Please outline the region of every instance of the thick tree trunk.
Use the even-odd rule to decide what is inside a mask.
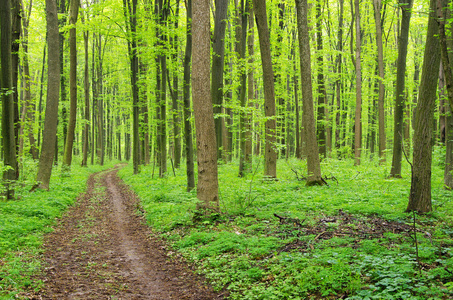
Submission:
[[[14,128],[14,114],[13,85],[12,52],[11,51],[12,38],[11,29],[11,0],[5,0],[0,7],[0,15],[1,33],[0,40],[2,46],[0,52],[1,73],[0,84],[2,91],[9,91],[1,93],[2,107],[2,130],[3,152],[3,165],[12,167],[2,172],[6,190],[4,196],[8,199],[12,199],[14,195],[13,181],[16,180],[17,161],[16,154],[16,146]]]
[[[12,61],[13,84],[14,120],[14,133],[15,137],[16,157],[19,152],[19,133],[21,125],[20,121],[19,106],[19,88],[18,86],[20,58],[19,53],[20,41],[22,33],[22,9],[20,0],[12,0],[12,41],[11,45]],[[17,180],[19,177],[19,168],[15,169],[16,174],[15,176]]]
[[[263,74],[265,115],[267,119],[265,125],[265,154],[264,152],[265,162],[264,175],[270,178],[277,178],[277,172],[276,167],[277,161],[277,152],[275,147],[276,139],[276,122],[274,118],[275,114],[275,103],[274,80],[274,76],[270,48],[270,38],[267,20],[266,4],[266,0],[253,0],[253,4],[255,15],[259,38]]]
[[[192,128],[190,120],[191,113],[190,102],[190,78],[191,71],[190,64],[192,53],[192,35],[191,31],[192,11],[192,5],[191,0],[187,0],[187,33],[183,69],[184,67],[183,94],[184,108],[183,112],[184,122],[184,130],[185,148],[186,164],[187,186],[187,191],[189,192],[195,187],[193,147],[192,134]]]
[[[60,100],[62,104],[61,115],[62,124],[61,125],[63,129],[63,148],[66,144],[67,130],[67,111],[65,103],[67,99],[66,85],[65,68],[65,62],[64,55],[65,43],[66,37],[65,37],[63,28],[66,24],[66,14],[67,10],[66,5],[66,0],[57,0],[58,12],[60,17],[59,20],[59,29],[61,29],[59,33],[59,40],[60,50],[59,54],[60,58]],[[55,161],[58,162],[58,149],[55,155]],[[56,142],[58,145],[58,138]]]
[[[434,109],[438,79],[438,74],[440,63],[440,47],[437,35],[438,33],[438,28],[435,11],[436,5],[436,0],[430,0],[430,7],[431,11],[428,23],[428,28],[419,93],[419,97],[416,114],[413,149],[413,160],[411,182],[411,186],[408,205],[406,211],[416,211],[422,213],[432,211],[431,196],[431,183],[432,141]]]
[[[320,162],[316,134],[312,90],[311,67],[311,58],[309,38],[308,17],[308,5],[307,0],[296,0],[297,20],[297,25],[299,41],[301,79],[301,83],[303,104],[303,114],[302,118],[304,130],[304,141],[306,149],[307,159],[307,168],[308,172],[307,185],[323,185],[321,174]]]
[[[69,84],[70,88],[70,111],[67,136],[64,151],[64,155],[63,164],[69,167],[71,166],[73,149],[74,137],[76,123],[77,109],[77,43],[76,26],[78,14],[79,4],[79,0],[71,0],[70,6],[70,10],[69,23],[71,27],[69,30],[69,37],[70,59],[70,80]]]
[[[394,118],[394,136],[392,165],[390,173],[390,177],[401,178],[401,167],[403,139],[403,124],[405,100],[405,81],[407,49],[409,40],[409,30],[412,5],[412,0],[400,0],[399,3],[402,9],[401,30],[398,41],[398,54],[397,67],[396,90],[396,94]]]
[[[196,127],[197,147],[198,176],[197,197],[200,201],[197,205],[197,209],[204,215],[210,214],[214,211],[219,211],[218,184],[217,161],[217,149],[210,85],[210,25],[209,0],[194,0],[193,5],[193,17],[192,21],[193,43],[193,65],[192,80],[193,84],[192,93]]]
[[[46,109],[44,125],[42,149],[38,167],[37,178],[40,188],[48,190],[49,186],[55,152],[55,147],[57,128],[59,95],[60,73],[59,38],[58,18],[56,0],[46,0],[47,39],[48,49],[48,79]]]

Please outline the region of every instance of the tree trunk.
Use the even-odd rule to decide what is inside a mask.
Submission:
[[[338,33],[338,47],[337,45],[338,52],[336,60],[336,66],[337,78],[335,82],[336,111],[337,111],[335,118],[336,127],[335,130],[335,146],[338,150],[341,145],[340,126],[341,128],[342,107],[341,103],[342,93],[343,88],[342,79],[342,66],[343,60],[342,56],[343,48],[343,20],[344,2],[343,0],[339,0],[340,12],[339,10]]]
[[[355,112],[354,135],[354,147],[355,165],[360,165],[362,141],[362,126],[361,122],[362,102],[362,86],[361,63],[361,39],[360,16],[360,11],[359,0],[354,0],[355,14],[355,18],[356,40],[355,65],[356,77],[356,107]]]
[[[301,79],[301,83],[303,104],[303,114],[302,119],[304,130],[304,141],[306,149],[307,159],[307,168],[308,172],[307,185],[323,185],[324,183],[321,177],[321,172],[317,140],[316,135],[313,101],[311,71],[311,59],[309,38],[308,17],[308,5],[307,0],[296,0],[297,20],[297,25],[299,41]]]
[[[265,125],[265,154],[264,152],[265,162],[264,175],[270,178],[276,178],[277,176],[276,168],[277,160],[277,152],[275,147],[276,139],[276,122],[274,118],[275,114],[275,103],[274,80],[274,75],[271,56],[270,45],[270,37],[267,20],[266,4],[266,0],[253,0],[253,4],[255,15],[259,38],[263,75],[265,106],[265,115],[267,119]]]
[[[3,165],[12,167],[3,171],[3,178],[6,190],[4,196],[8,199],[14,199],[14,187],[13,183],[16,179],[17,162],[16,153],[16,147],[14,129],[14,115],[13,84],[12,54],[11,51],[12,40],[11,27],[11,0],[5,0],[0,7],[0,15],[1,33],[0,40],[2,45],[0,52],[1,73],[0,84],[2,91],[9,91],[1,93],[2,105],[2,130],[3,152]]]
[[[48,79],[46,109],[43,136],[43,140],[37,175],[37,180],[40,188],[48,190],[49,186],[52,169],[52,165],[55,153],[55,146],[57,129],[59,93],[60,75],[59,36],[58,19],[56,0],[46,0],[47,39],[48,49]]]
[[[401,169],[403,133],[404,105],[405,107],[405,90],[406,62],[408,42],[412,4],[412,0],[400,0],[399,3],[402,9],[401,30],[398,41],[398,55],[397,66],[396,89],[396,94],[394,118],[394,136],[392,165],[390,173],[390,177],[401,178]]]
[[[83,156],[81,166],[87,166],[88,155],[89,143],[90,121],[90,94],[89,77],[88,42],[89,35],[88,31],[84,31],[84,42],[85,58],[84,81],[84,95],[85,101],[84,114],[85,122],[84,126],[83,145]]]
[[[198,176],[197,197],[200,201],[197,205],[197,209],[204,215],[208,215],[215,211],[219,211],[218,184],[216,139],[210,85],[210,25],[209,0],[194,0],[192,29],[193,35],[193,67],[192,78],[193,84],[192,93],[196,127],[197,147]]]
[[[19,90],[18,86],[20,58],[19,53],[20,41],[22,33],[22,9],[20,0],[12,0],[12,41],[11,45],[12,61],[13,85],[14,121],[14,129],[16,153],[16,160],[19,150],[19,133],[21,125],[20,121],[19,106]],[[16,167],[16,173],[15,178],[18,179],[19,177],[19,169],[20,168]],[[16,163],[17,166],[17,160]]]
[[[385,86],[383,80],[385,75],[384,70],[383,46],[382,35],[381,7],[382,3],[381,0],[373,0],[374,8],[375,23],[376,33],[376,39],[378,55],[379,88],[378,107],[378,115],[379,137],[379,153],[380,163],[382,164],[386,161],[385,152],[386,146],[385,123],[385,112],[384,108],[385,94]]]
[[[224,61],[225,53],[225,37],[226,23],[228,8],[228,0],[215,0],[215,14],[214,29],[212,45],[213,49],[212,54],[211,90],[212,99],[214,107],[214,114],[221,114],[222,111],[223,101]],[[222,160],[222,152],[225,150],[223,144],[222,135],[223,137],[222,126],[223,118],[218,116],[215,120],[215,125],[217,148],[217,158]]]
[[[326,125],[325,127],[326,119],[325,108],[327,104],[326,101],[326,90],[324,78],[323,68],[323,48],[322,27],[321,0],[316,0],[316,41],[318,70],[317,75],[318,90],[317,125],[317,133],[319,149],[319,153],[324,159],[327,155],[326,138]]]
[[[66,24],[66,14],[67,10],[66,5],[66,0],[57,0],[58,12],[60,17],[59,20],[59,29],[61,29],[59,33],[59,40],[60,50],[59,54],[60,58],[60,100],[62,104],[61,116],[63,131],[63,147],[66,143],[67,131],[67,112],[65,103],[67,99],[66,85],[65,70],[65,61],[64,57],[65,41],[66,37],[65,37],[63,28]],[[58,149],[55,155],[55,161],[58,162]],[[58,143],[58,138],[55,142]]]
[[[174,145],[174,168],[180,168],[181,152],[181,125],[179,103],[180,94],[179,89],[179,72],[174,70],[173,77],[173,90],[172,105],[173,123]],[[178,65],[178,56],[177,54],[179,50],[178,47],[178,37],[175,33],[175,35],[172,42],[173,46],[174,54],[172,58],[173,59],[173,63]],[[174,29],[178,31],[179,23],[179,0],[176,0],[176,8],[174,25]]]
[[[186,164],[187,186],[187,191],[189,192],[195,187],[194,168],[193,148],[192,133],[192,128],[190,120],[191,113],[190,102],[190,78],[191,71],[190,64],[192,53],[192,35],[191,31],[192,11],[192,5],[191,0],[187,0],[187,33],[185,51],[184,62],[184,66],[183,94],[184,108],[183,112],[184,122],[184,130],[185,148]]]
[[[22,46],[24,54],[23,61],[23,73],[24,95],[24,99],[23,104],[21,121],[20,134],[19,157],[22,157],[24,146],[24,142],[26,130],[28,131],[28,135],[30,146],[30,152],[34,160],[38,159],[38,151],[35,140],[33,132],[33,128],[35,116],[35,103],[32,99],[31,94],[31,83],[28,50],[28,42],[29,32],[28,30],[30,17],[32,6],[33,1],[30,1],[26,12],[22,2],[22,10],[28,15],[25,17],[23,17],[23,37]]]
[[[239,167],[239,177],[243,177],[248,168],[247,166],[249,163],[249,157],[246,157],[246,139],[247,131],[246,124],[248,124],[246,108],[247,106],[247,99],[246,95],[247,89],[247,66],[245,62],[246,49],[247,29],[248,24],[247,19],[249,8],[248,2],[245,0],[241,0],[241,24],[240,29],[241,35],[239,45],[239,59],[245,63],[240,64],[242,65],[239,93],[239,98],[242,109],[240,112],[239,137],[240,144]]]
[[[440,47],[438,37],[438,28],[435,11],[436,5],[436,0],[430,0],[430,15],[428,23],[428,27],[419,92],[419,98],[416,110],[415,128],[413,141],[413,159],[410,194],[409,201],[406,212],[415,211],[422,213],[432,211],[431,196],[431,186],[432,140],[433,127],[434,109],[438,79],[438,74],[440,63]]]
[[[78,14],[79,4],[79,0],[71,0],[70,5],[70,10],[69,23],[71,27],[69,30],[69,37],[70,59],[70,80],[69,84],[70,88],[70,111],[67,136],[64,150],[64,154],[63,165],[70,167],[72,162],[72,158],[74,138],[75,128],[76,124],[77,108],[77,43],[76,26]]]

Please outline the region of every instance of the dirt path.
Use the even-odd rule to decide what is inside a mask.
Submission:
[[[44,288],[37,294],[33,295],[30,299],[179,299],[223,299],[223,295],[213,292],[201,277],[194,275],[186,263],[176,260],[170,260],[167,254],[165,245],[157,239],[153,238],[148,227],[144,224],[145,220],[136,214],[137,208],[137,198],[117,176],[115,169],[93,175],[89,178],[87,191],[60,221],[55,231],[45,238],[45,270],[40,279],[44,281]]]

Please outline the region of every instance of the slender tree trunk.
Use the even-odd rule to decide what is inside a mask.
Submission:
[[[70,5],[70,10],[69,23],[71,27],[69,31],[70,64],[70,113],[68,125],[68,129],[65,147],[64,154],[63,164],[70,168],[72,161],[73,148],[77,111],[77,43],[76,26],[78,14],[79,4],[80,6],[79,0],[71,0]]]
[[[196,127],[198,174],[197,197],[200,201],[197,205],[197,209],[203,214],[210,214],[214,211],[219,211],[218,184],[216,139],[210,85],[210,25],[209,0],[194,0],[193,4],[193,21],[192,25],[193,39],[193,68],[192,77],[193,85],[192,92]]]
[[[383,80],[385,75],[384,70],[383,47],[382,35],[382,31],[381,8],[382,4],[381,0],[373,0],[374,8],[375,23],[376,33],[376,39],[378,55],[379,88],[378,105],[378,115],[379,137],[379,152],[380,164],[384,163],[386,159],[385,154],[386,145],[385,122],[385,112],[384,108],[385,94],[385,86]]]
[[[343,48],[343,20],[344,2],[343,0],[339,0],[340,12],[339,10],[338,31],[338,52],[336,60],[337,72],[337,78],[335,82],[336,96],[336,110],[337,112],[335,118],[336,127],[335,130],[335,146],[338,150],[341,145],[341,139],[340,132],[342,112],[341,98],[343,88],[342,79],[342,66],[343,60],[342,56]]]
[[[276,138],[276,122],[274,118],[270,118],[275,116],[275,103],[274,80],[274,75],[271,56],[270,45],[270,37],[267,20],[266,1],[264,0],[253,0],[253,4],[255,15],[259,38],[263,75],[265,106],[265,115],[267,118],[265,125],[265,154],[264,152],[265,162],[264,175],[271,178],[277,178],[277,172],[276,165],[277,163],[277,152],[275,148]]]
[[[181,152],[181,139],[180,135],[181,129],[181,125],[179,103],[180,94],[179,91],[179,72],[175,71],[173,74],[173,90],[172,105],[173,123],[174,145],[174,164],[175,168],[180,168]],[[173,45],[174,53],[173,58],[173,63],[179,65],[178,60],[178,37],[176,34],[173,38]],[[179,24],[179,0],[176,0],[176,6],[174,26],[175,30],[178,30]]]
[[[323,46],[322,27],[321,0],[316,0],[316,36],[317,60],[318,66],[317,79],[318,87],[317,128],[317,133],[319,149],[319,153],[324,159],[327,155],[326,138],[326,117],[325,108],[327,104],[326,98],[326,90],[324,78]]]
[[[213,43],[211,82],[211,93],[214,106],[214,114],[220,115],[222,111],[223,101],[224,62],[225,52],[225,35],[228,6],[228,0],[215,0],[215,12],[214,31],[212,45]],[[222,127],[223,118],[217,117],[215,120],[215,124],[217,148],[217,158],[221,160],[224,147],[222,137],[223,136]]]
[[[32,6],[33,1],[30,1],[28,7],[27,12],[21,0],[22,6],[22,11],[27,15],[23,17],[23,37],[22,46],[24,54],[23,61],[23,74],[24,94],[24,98],[22,112],[21,123],[20,130],[19,157],[22,157],[23,153],[25,136],[26,130],[28,131],[28,137],[30,145],[30,152],[34,160],[38,159],[38,151],[35,140],[33,132],[33,128],[35,116],[35,103],[32,99],[31,94],[31,83],[28,50],[28,42],[29,32],[28,30],[30,17]]]
[[[37,141],[38,150],[40,147],[41,136],[42,128],[42,101],[43,95],[44,77],[45,67],[47,48],[47,42],[44,46],[43,52],[42,65],[40,81],[39,104],[38,102],[38,139],[37,137],[38,143]]]
[[[187,191],[190,192],[195,186],[194,166],[192,132],[192,128],[190,120],[191,113],[190,102],[190,78],[191,71],[190,64],[192,53],[192,35],[191,31],[192,13],[192,4],[191,0],[187,0],[187,33],[185,50],[184,63],[184,69],[183,92],[184,108],[183,112],[184,122],[184,131],[186,164],[187,186]]]
[[[14,115],[13,84],[12,54],[11,51],[12,38],[11,29],[11,0],[5,0],[0,6],[0,17],[1,33],[0,40],[2,46],[0,52],[1,73],[0,84],[2,91],[8,91],[1,94],[2,106],[2,130],[3,152],[3,165],[12,167],[3,171],[3,178],[6,190],[4,196],[8,199],[14,199],[14,190],[13,183],[16,179],[17,162],[15,137],[14,128]]]
[[[14,118],[14,131],[15,139],[16,155],[16,159],[19,152],[19,133],[21,125],[20,121],[19,106],[19,90],[18,86],[20,58],[19,53],[20,41],[22,33],[22,14],[21,0],[12,0],[12,12],[12,41],[11,45],[12,61],[13,85]],[[17,180],[19,177],[19,169],[17,166],[15,170],[16,174],[15,176]]]
[[[390,173],[390,177],[401,178],[401,169],[403,133],[405,97],[405,88],[406,64],[407,50],[409,39],[410,20],[412,7],[412,0],[400,0],[399,3],[402,9],[401,30],[398,41],[398,54],[397,67],[396,90],[396,94],[394,118],[394,136],[392,166]]]
[[[65,70],[65,61],[64,57],[65,41],[66,38],[64,34],[63,28],[66,24],[66,14],[67,10],[66,5],[66,0],[57,0],[58,12],[60,17],[59,20],[59,28],[61,29],[59,33],[59,40],[60,50],[59,54],[60,58],[60,100],[62,104],[61,115],[62,124],[61,125],[63,128],[63,147],[66,143],[67,131],[67,111],[65,103],[67,99],[66,85]],[[58,149],[55,155],[55,161],[58,162]],[[58,138],[56,142],[58,144]]]
[[[311,59],[309,38],[308,17],[308,5],[307,0],[296,0],[297,20],[297,25],[299,41],[300,57],[301,82],[303,105],[303,116],[302,116],[304,131],[304,139],[307,156],[307,166],[308,174],[307,185],[323,185],[324,183],[321,177],[321,172],[317,140],[316,135],[313,101],[311,71]]]
[[[89,62],[88,43],[89,35],[88,31],[84,31],[84,42],[85,58],[84,81],[84,95],[85,101],[84,114],[85,122],[84,126],[83,143],[83,156],[81,166],[87,166],[88,155],[89,143],[90,121],[90,96],[89,73]]]
[[[360,16],[360,11],[359,0],[354,0],[355,14],[355,18],[356,40],[355,64],[356,78],[356,107],[355,111],[354,142],[354,147],[355,165],[360,165],[362,141],[362,125],[361,121],[362,103],[362,86],[361,63],[361,39]]]
[[[254,55],[254,22],[253,9],[251,8],[252,2],[251,0],[247,0],[249,16],[248,20],[249,26],[247,41],[247,45],[249,57],[248,64],[249,62],[249,67],[247,75],[248,81],[248,100],[250,111],[253,109],[254,104],[253,99],[255,99],[255,83],[253,63],[254,61],[253,57]],[[252,162],[252,145],[253,147],[252,138],[252,124],[253,114],[250,112],[247,115],[245,139],[245,161],[251,164]]]
[[[60,73],[59,38],[58,18],[56,0],[46,0],[47,39],[48,49],[48,78],[46,110],[45,116],[42,147],[40,159],[38,167],[37,180],[40,188],[48,190],[49,186],[52,169],[52,165],[55,153],[55,147],[57,128]]]
[[[438,80],[438,74],[440,63],[440,47],[438,37],[438,28],[435,11],[436,7],[436,0],[430,0],[430,9],[431,12],[429,17],[422,72],[419,91],[419,98],[416,110],[416,115],[413,148],[413,158],[411,184],[408,206],[406,212],[415,211],[422,213],[432,211],[431,196],[431,183],[432,141],[434,110]]]
[[[243,110],[240,113],[239,136],[240,145],[239,168],[239,177],[243,177],[247,170],[247,166],[249,162],[248,158],[246,156],[246,131],[247,133],[246,124],[250,122],[248,122],[246,114],[247,98],[246,99],[247,85],[247,75],[245,59],[246,51],[247,28],[248,22],[247,23],[248,8],[248,4],[246,0],[241,0],[241,26],[240,30],[241,34],[239,45],[239,59],[244,62],[242,65],[240,85],[239,92],[239,96],[240,104]]]

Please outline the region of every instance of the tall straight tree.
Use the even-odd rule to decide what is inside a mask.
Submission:
[[[59,38],[58,16],[57,9],[56,0],[46,0],[47,39],[48,49],[48,74],[47,95],[44,126],[43,136],[43,140],[37,175],[38,186],[37,187],[48,190],[49,186],[55,152],[55,146],[57,131],[60,73]]]
[[[411,183],[408,206],[405,212],[415,211],[421,213],[432,211],[431,192],[432,135],[433,130],[434,107],[435,103],[440,63],[440,44],[438,38],[438,27],[436,15],[436,4],[437,0],[431,0],[427,34],[423,62],[422,72],[419,90],[419,96],[416,111],[416,115],[413,142],[413,157]]]
[[[247,18],[249,6],[246,0],[241,0],[241,6],[240,11],[241,23],[240,30],[241,34],[239,44],[239,57],[244,63],[241,64],[242,66],[239,93],[240,104],[243,110],[240,112],[239,137],[240,150],[239,172],[239,176],[242,177],[246,170],[246,166],[250,160],[250,156],[246,154],[246,123],[250,123],[246,118],[246,110],[247,100],[246,96],[247,88],[247,74],[245,60],[246,51],[247,29],[248,21],[247,23]]]
[[[300,57],[301,82],[303,106],[303,114],[302,118],[304,131],[304,140],[307,157],[307,166],[308,174],[307,185],[323,185],[324,183],[321,177],[321,171],[318,146],[316,135],[312,90],[311,67],[311,59],[309,38],[308,15],[308,5],[307,0],[296,0],[297,23]]]
[[[167,107],[166,109],[167,83],[167,60],[166,53],[167,35],[163,28],[166,28],[168,11],[168,0],[158,0],[159,5],[158,9],[159,15],[159,23],[161,27],[158,33],[159,34],[160,44],[162,48],[158,56],[160,67],[161,82],[158,99],[159,113],[159,144],[160,148],[159,150],[160,154],[159,165],[159,176],[164,177],[167,171],[167,124],[166,115]]]
[[[193,81],[192,94],[196,128],[198,173],[197,197],[200,201],[197,206],[197,210],[202,214],[207,215],[219,210],[218,183],[217,160],[217,150],[214,119],[210,87],[210,23],[209,0],[193,0],[193,7],[192,31],[193,35],[193,60],[192,83]]]
[[[382,0],[373,0],[374,7],[374,11],[376,34],[376,41],[378,54],[377,63],[378,61],[379,84],[378,109],[378,116],[379,138],[379,153],[380,163],[384,163],[386,159],[385,156],[386,143],[385,124],[385,112],[384,108],[385,94],[385,86],[383,82],[384,78],[384,62],[383,51],[382,28],[381,12]]]
[[[88,155],[89,141],[89,135],[90,123],[89,125],[90,117],[90,96],[89,73],[89,52],[88,54],[89,32],[85,30],[83,34],[84,38],[84,50],[85,54],[84,75],[84,97],[85,101],[84,112],[84,118],[85,120],[83,138],[83,144],[82,157],[83,155],[81,166],[87,166]],[[119,160],[121,160],[121,155],[119,155]],[[121,148],[120,143],[119,148]],[[119,152],[120,154],[120,149]]]
[[[401,30],[398,39],[398,53],[397,66],[396,89],[396,94],[394,118],[394,128],[393,149],[392,168],[391,166],[390,177],[401,178],[401,163],[402,157],[403,135],[403,123],[405,100],[405,87],[406,65],[407,51],[409,39],[409,31],[412,6],[412,0],[399,0],[399,4],[401,8],[402,15],[401,24]]]
[[[70,88],[70,111],[68,125],[68,129],[64,153],[63,164],[69,167],[71,166],[75,131],[77,111],[77,42],[76,25],[78,16],[78,12],[80,4],[80,0],[71,0],[70,5],[69,26],[70,24],[69,35],[70,61],[70,80],[69,84]]]
[[[14,111],[13,88],[13,78],[11,45],[12,43],[11,20],[11,0],[4,0],[0,6],[0,15],[1,35],[0,40],[2,46],[0,52],[1,74],[0,86],[1,88],[2,112],[2,129],[3,151],[3,165],[9,167],[3,171],[3,177],[6,187],[5,199],[12,199],[14,196],[14,190],[10,184],[16,179],[17,162],[16,153],[16,146],[14,130]]]
[[[139,108],[138,85],[138,74],[139,70],[138,65],[137,36],[137,0],[127,0],[123,0],[123,5],[125,17],[126,27],[128,31],[128,46],[130,65],[131,86],[133,99],[132,103],[133,115],[133,145],[132,149],[133,153],[133,171],[135,175],[139,173],[140,152],[139,129]]]
[[[356,83],[356,100],[355,117],[354,130],[355,128],[354,137],[354,148],[355,164],[360,165],[361,155],[362,126],[361,118],[362,106],[362,85],[361,62],[361,34],[360,15],[360,11],[359,0],[354,1],[355,18],[356,40],[355,61]]]
[[[190,64],[192,53],[192,32],[191,28],[192,20],[192,4],[191,0],[187,0],[186,16],[187,20],[185,53],[183,65],[183,71],[184,75],[183,84],[183,95],[184,107],[183,111],[184,123],[184,134],[185,146],[186,164],[187,186],[187,191],[190,192],[195,186],[194,163],[194,153],[192,135],[192,126],[190,120],[191,113],[190,100],[190,78],[191,71]]]
[[[274,75],[271,56],[270,43],[270,37],[267,18],[266,4],[266,0],[253,0],[253,4],[258,32],[263,73],[264,96],[265,100],[264,104],[266,121],[265,126],[265,151],[264,156],[265,160],[264,175],[271,178],[277,178],[277,173],[276,167],[277,159],[277,152],[275,147],[276,137],[275,104]]]
[[[322,157],[326,157],[327,155],[326,125],[326,102],[327,96],[325,84],[324,74],[323,67],[324,69],[323,54],[322,16],[321,5],[323,0],[316,0],[316,37],[317,59],[318,64],[317,81],[318,89],[317,128],[317,132],[319,148],[319,152]]]
[[[215,8],[214,31],[212,45],[213,49],[212,54],[211,90],[212,99],[214,106],[214,114],[221,114],[223,103],[223,92],[224,70],[225,44],[225,39],[226,23],[228,8],[228,0],[215,0]],[[222,126],[223,118],[219,117],[215,117],[215,124],[217,147],[217,158],[222,159],[222,148],[225,152],[226,149],[223,149],[223,139],[222,141],[223,133]]]

